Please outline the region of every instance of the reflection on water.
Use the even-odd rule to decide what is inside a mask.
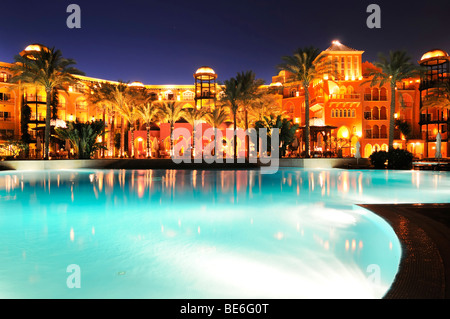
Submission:
[[[80,170],[0,173],[0,261],[4,267],[0,271],[0,297],[53,297],[56,292],[64,297],[227,298],[254,297],[269,298],[378,298],[384,294],[395,276],[401,252],[399,242],[388,225],[379,218],[354,204],[358,203],[403,202],[446,202],[450,191],[449,174],[408,170],[404,172],[280,169],[276,175],[261,174],[256,170],[134,170]],[[71,290],[65,287],[65,266],[78,263],[83,270],[83,281],[89,289]],[[373,264],[381,266],[381,282],[369,282],[367,270]]]

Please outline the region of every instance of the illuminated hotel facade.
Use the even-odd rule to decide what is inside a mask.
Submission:
[[[310,99],[311,156],[322,156],[331,153],[346,157],[355,155],[358,140],[362,157],[367,157],[376,150],[387,150],[388,144],[390,101],[391,93],[388,85],[381,87],[370,87],[367,68],[372,64],[363,61],[363,51],[356,50],[334,40],[332,45],[323,52],[336,67],[339,79],[325,77],[309,87]],[[449,81],[449,56],[444,50],[434,50],[424,54],[419,63],[429,70],[423,79],[409,79],[397,84],[397,96],[395,118],[409,125],[411,133],[406,136],[396,129],[393,146],[409,150],[418,158],[427,158],[434,157],[437,132],[442,136],[442,157],[450,157],[448,146],[449,111],[436,109],[421,110],[422,97],[437,81]],[[44,90],[37,87],[22,88],[15,84],[8,83],[8,79],[12,76],[9,63],[0,62],[0,143],[13,139],[20,139],[22,133],[21,110],[23,104],[27,104],[31,109],[31,117],[27,127],[33,141],[30,145],[31,155],[35,152],[38,136],[43,135],[46,112],[46,96]],[[200,67],[194,74],[193,84],[173,85],[145,85],[139,82],[133,82],[129,86],[144,87],[156,101],[183,103],[185,108],[208,105],[213,106],[220,97],[220,85],[216,84],[217,75],[210,67]],[[84,93],[89,83],[99,83],[107,81],[86,76],[77,76],[80,80],[78,84],[68,88],[68,92],[58,91],[57,120],[52,122],[53,125],[63,125],[67,121],[77,120],[84,122],[102,118],[102,112],[99,108],[89,104]],[[280,109],[300,127],[304,127],[304,89],[301,84],[289,81],[289,74],[282,70],[267,87],[277,94]],[[170,127],[168,123],[155,123],[151,130],[152,149],[167,150]],[[147,135],[144,124],[135,130],[133,143],[128,135],[128,150],[132,142],[139,158],[145,151],[145,140]],[[119,133],[122,123],[119,118],[115,118],[115,129]],[[181,121],[174,126],[192,129],[188,123]],[[105,119],[108,126],[111,121],[108,115]],[[304,146],[300,142],[299,154]],[[220,128],[230,127],[230,122]],[[209,127],[205,122],[202,129]],[[298,133],[301,142],[301,128]]]

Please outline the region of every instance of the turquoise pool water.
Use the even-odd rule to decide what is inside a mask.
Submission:
[[[0,172],[0,298],[381,298],[389,288],[397,272],[401,254],[400,244],[391,227],[379,217],[356,205],[360,203],[435,203],[448,202],[450,191],[450,176],[444,172],[402,171],[396,172],[331,170],[281,169],[276,175],[260,174],[257,170],[213,171],[155,170],[151,171],[93,170],[31,171]],[[79,286],[69,287],[68,278]],[[69,265],[77,265],[77,271],[72,271]]]

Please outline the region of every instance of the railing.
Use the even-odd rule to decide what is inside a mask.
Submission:
[[[331,94],[330,97],[330,99],[336,99],[340,100],[345,99],[351,99],[353,100],[360,99],[361,94]]]

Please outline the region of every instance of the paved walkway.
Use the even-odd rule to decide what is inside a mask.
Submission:
[[[377,204],[375,205],[360,205],[379,215],[389,222],[399,237],[404,249],[399,271],[393,285],[386,295],[385,299],[450,299],[450,204]]]

